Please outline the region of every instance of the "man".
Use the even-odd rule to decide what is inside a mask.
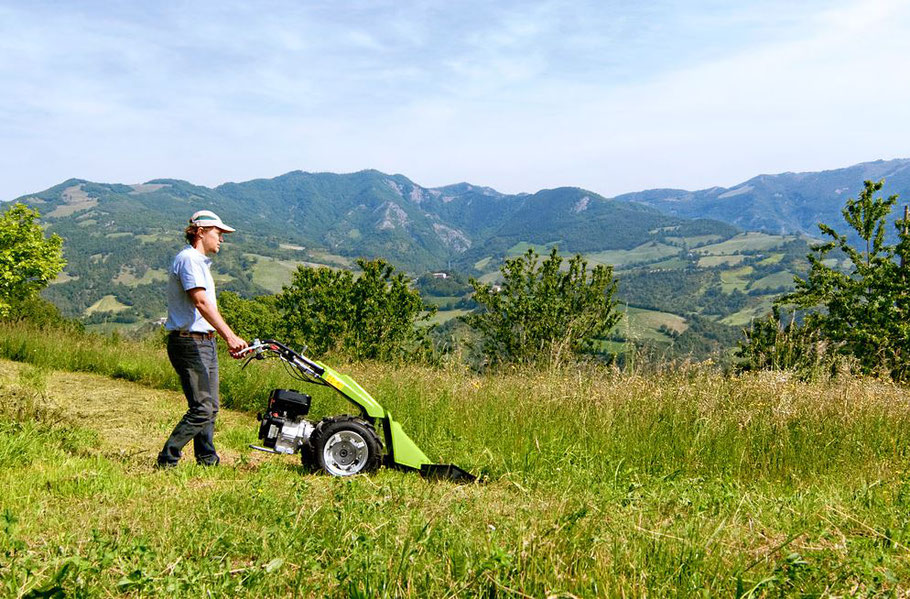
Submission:
[[[164,468],[176,466],[184,446],[192,439],[197,463],[208,466],[217,465],[220,460],[213,443],[214,422],[219,408],[219,387],[218,364],[213,330],[225,340],[232,355],[247,347],[247,343],[233,332],[217,310],[214,284],[210,270],[211,259],[207,256],[218,253],[224,234],[234,232],[234,228],[225,225],[214,212],[203,210],[194,213],[185,232],[188,245],[178,253],[169,271],[168,290],[168,317],[164,327],[169,331],[167,345],[168,356],[179,377],[188,405],[188,410],[171,434],[157,458],[157,467]]]

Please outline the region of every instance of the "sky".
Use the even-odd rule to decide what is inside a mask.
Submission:
[[[415,0],[82,2],[0,0],[0,201],[39,191],[71,178],[130,184],[172,177],[203,185],[274,177],[292,170],[350,172],[371,168],[403,175],[426,188],[465,181],[511,193],[574,185],[608,196],[651,188],[729,187],[758,174],[838,168],[869,160],[910,157],[910,3],[905,0],[757,1],[430,1]]]

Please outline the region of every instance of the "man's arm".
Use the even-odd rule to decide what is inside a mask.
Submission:
[[[248,346],[247,342],[236,335],[228,325],[220,314],[217,308],[207,297],[204,288],[199,287],[188,290],[187,292],[192,302],[202,315],[215,329],[223,338],[227,344],[232,355]]]

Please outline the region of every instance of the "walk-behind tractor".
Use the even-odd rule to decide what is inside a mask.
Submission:
[[[244,368],[254,359],[277,358],[287,365],[289,375],[302,382],[331,387],[360,409],[360,416],[344,415],[324,418],[318,422],[306,420],[312,397],[294,390],[276,389],[270,393],[266,412],[259,415],[259,436],[262,446],[249,445],[254,449],[271,453],[292,454],[300,452],[303,465],[317,467],[334,476],[349,476],[374,470],[381,465],[419,471],[424,477],[449,479],[459,482],[473,482],[475,477],[457,466],[446,464],[433,464],[382,406],[352,379],[317,361],[312,360],[276,340],[257,341],[240,352],[240,356],[248,355]]]

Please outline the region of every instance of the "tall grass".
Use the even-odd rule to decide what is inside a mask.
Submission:
[[[117,335],[102,335],[65,329],[35,327],[26,322],[0,323],[0,357],[44,367],[77,372],[93,373],[134,382],[159,389],[180,390],[179,381],[167,358],[164,334],[138,339],[128,338]],[[286,380],[279,368],[258,368],[255,374],[242,371],[239,364],[231,359],[219,341],[221,389],[223,405],[239,409],[254,410],[259,404],[254,399],[271,388],[277,380]]]
[[[778,372],[729,378],[697,367],[645,376],[592,367],[554,371],[523,370],[484,376],[460,369],[344,363],[339,365],[403,422],[406,432],[434,459],[455,463],[485,476],[485,484],[465,487],[426,482],[413,475],[389,470],[348,481],[305,475],[290,461],[251,462],[243,447],[256,437],[252,418],[233,429],[220,429],[216,439],[240,453],[234,466],[207,472],[188,466],[169,476],[85,451],[91,432],[65,438],[65,430],[91,429],[91,423],[46,424],[49,416],[3,412],[0,447],[17,447],[30,459],[0,461],[0,499],[7,510],[0,577],[8,589],[98,593],[111,588],[140,595],[307,596],[571,596],[688,595],[756,596],[910,593],[910,395],[901,387],[861,378],[807,385]],[[39,392],[46,368],[87,370],[162,388],[177,388],[161,344],[78,338],[65,344],[21,327],[0,330],[0,354],[36,364],[15,386],[0,389],[5,398]],[[280,368],[259,362],[242,372],[236,362],[221,360],[225,403],[247,411],[258,408],[269,388],[293,386]],[[341,400],[318,388],[313,394],[317,416],[349,411]],[[73,504],[80,509],[55,520],[46,516]],[[45,431],[31,446],[26,438]]]

